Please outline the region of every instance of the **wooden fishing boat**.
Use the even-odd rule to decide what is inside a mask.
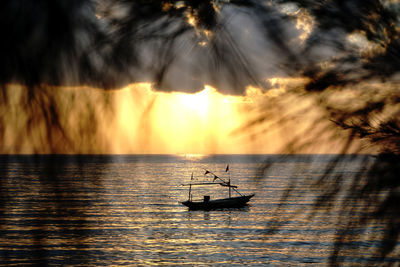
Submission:
[[[255,195],[253,194],[245,196],[232,197],[223,199],[210,200],[209,196],[204,196],[204,200],[202,201],[194,201],[188,200],[184,202],[180,202],[191,210],[209,210],[213,209],[234,208],[239,208],[247,205],[247,202]]]
[[[190,208],[188,210],[207,210],[229,208],[239,208],[247,205],[248,201],[256,194],[243,195],[237,190],[237,186],[231,185],[230,173],[229,176],[229,180],[225,181],[210,171],[206,170],[205,175],[210,174],[214,175],[213,182],[194,183],[184,184],[182,186],[189,186],[188,200],[180,203]],[[204,195],[203,200],[193,201],[192,196],[192,186],[202,186],[205,185],[218,185],[229,188],[229,198],[215,199],[211,200],[209,195]],[[239,196],[232,197],[231,192],[232,190],[236,192]],[[229,170],[229,164],[226,169],[227,173]],[[193,174],[192,172],[191,181],[193,180]],[[218,180],[221,182],[214,182]]]

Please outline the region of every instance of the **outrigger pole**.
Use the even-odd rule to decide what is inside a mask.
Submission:
[[[217,185],[217,184],[219,185],[233,188],[237,188],[237,186],[229,185],[227,183],[217,182],[207,182],[203,183],[193,183],[185,184],[181,184],[181,186],[185,186],[198,185],[213,185],[213,184]]]

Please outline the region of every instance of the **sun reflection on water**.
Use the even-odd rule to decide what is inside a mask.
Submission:
[[[254,162],[251,157],[194,154],[175,156],[156,155],[148,156],[122,156],[112,162],[84,162],[80,164],[56,165],[57,175],[48,180],[40,176],[42,166],[18,165],[18,170],[13,167],[3,181],[11,194],[0,208],[2,216],[0,227],[0,254],[10,265],[31,259],[45,259],[57,264],[110,265],[126,264],[133,265],[180,265],[190,263],[204,265],[261,265],[265,264],[288,265],[305,265],[309,264],[324,265],[329,257],[336,228],[341,226],[335,209],[328,215],[319,212],[312,221],[308,219],[314,195],[312,191],[302,195],[294,195],[280,211],[276,212],[281,197],[293,177],[302,181],[307,189],[322,169],[320,161],[314,166],[304,162],[280,163],[266,173],[265,179],[260,180],[260,163]],[[205,168],[224,174],[227,159],[231,161],[231,177],[242,193],[256,193],[249,206],[238,210],[190,211],[178,202],[187,198],[187,189],[178,185],[189,180],[193,171],[195,177],[202,177]],[[354,241],[357,247],[347,249],[343,263],[361,264],[363,256],[359,254],[358,248],[371,252],[376,244],[375,239],[379,237],[379,225],[375,225]],[[343,174],[352,175],[359,165],[341,168]],[[314,171],[309,173],[293,173],[293,165],[299,171],[308,165]],[[218,193],[219,188],[208,188],[209,193]]]

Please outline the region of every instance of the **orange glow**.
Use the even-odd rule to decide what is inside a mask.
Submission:
[[[206,86],[204,90],[195,94],[153,92],[148,85],[142,84],[139,89],[138,85],[133,85],[125,89],[120,99],[122,103],[119,115],[119,122],[125,130],[127,140],[142,140],[146,145],[142,146],[136,142],[128,141],[134,150],[139,149],[138,153],[167,153],[190,154],[196,153],[200,154],[217,153],[241,153],[245,149],[243,145],[235,145],[235,137],[230,134],[243,125],[247,117],[242,115],[242,110],[247,100],[242,96],[225,96],[217,92],[214,88]],[[127,95],[135,95],[138,89],[146,96],[141,98],[148,102],[138,109],[146,116],[138,118],[133,111],[139,107],[134,101],[134,97],[127,97]]]
[[[170,93],[154,91],[149,83],[132,84],[122,89],[110,91],[85,87],[44,87],[36,91],[35,103],[26,103],[28,89],[20,85],[7,85],[8,97],[7,104],[0,107],[0,111],[7,119],[4,123],[4,141],[0,147],[0,153],[110,153],[131,154],[140,153],[197,155],[219,153],[227,154],[236,153],[279,153],[293,137],[301,136],[306,129],[313,127],[312,122],[319,116],[318,110],[309,109],[313,104],[311,99],[302,99],[287,92],[289,87],[301,87],[302,79],[272,78],[268,80],[273,88],[267,91],[248,86],[245,95],[239,96],[224,95],[208,85],[201,91],[194,94],[175,92]],[[323,142],[319,151],[324,152],[329,142]],[[58,124],[50,119],[50,112],[57,116]],[[289,120],[279,121],[279,118],[292,118]]]
[[[197,115],[203,120],[205,120],[208,112],[212,107],[209,106],[211,99],[216,92],[216,91],[208,87],[202,91],[195,94],[177,94],[175,95],[177,99],[177,106],[180,106],[183,110],[188,111]]]

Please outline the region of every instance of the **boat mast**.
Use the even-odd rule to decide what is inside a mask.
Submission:
[[[188,201],[191,201],[191,188],[192,184],[190,182],[189,186]],[[191,178],[191,182],[193,179],[193,173],[192,171]]]
[[[229,190],[229,198],[231,198],[231,177],[229,169],[229,163],[226,168],[226,172],[228,172],[229,176],[228,186]]]

